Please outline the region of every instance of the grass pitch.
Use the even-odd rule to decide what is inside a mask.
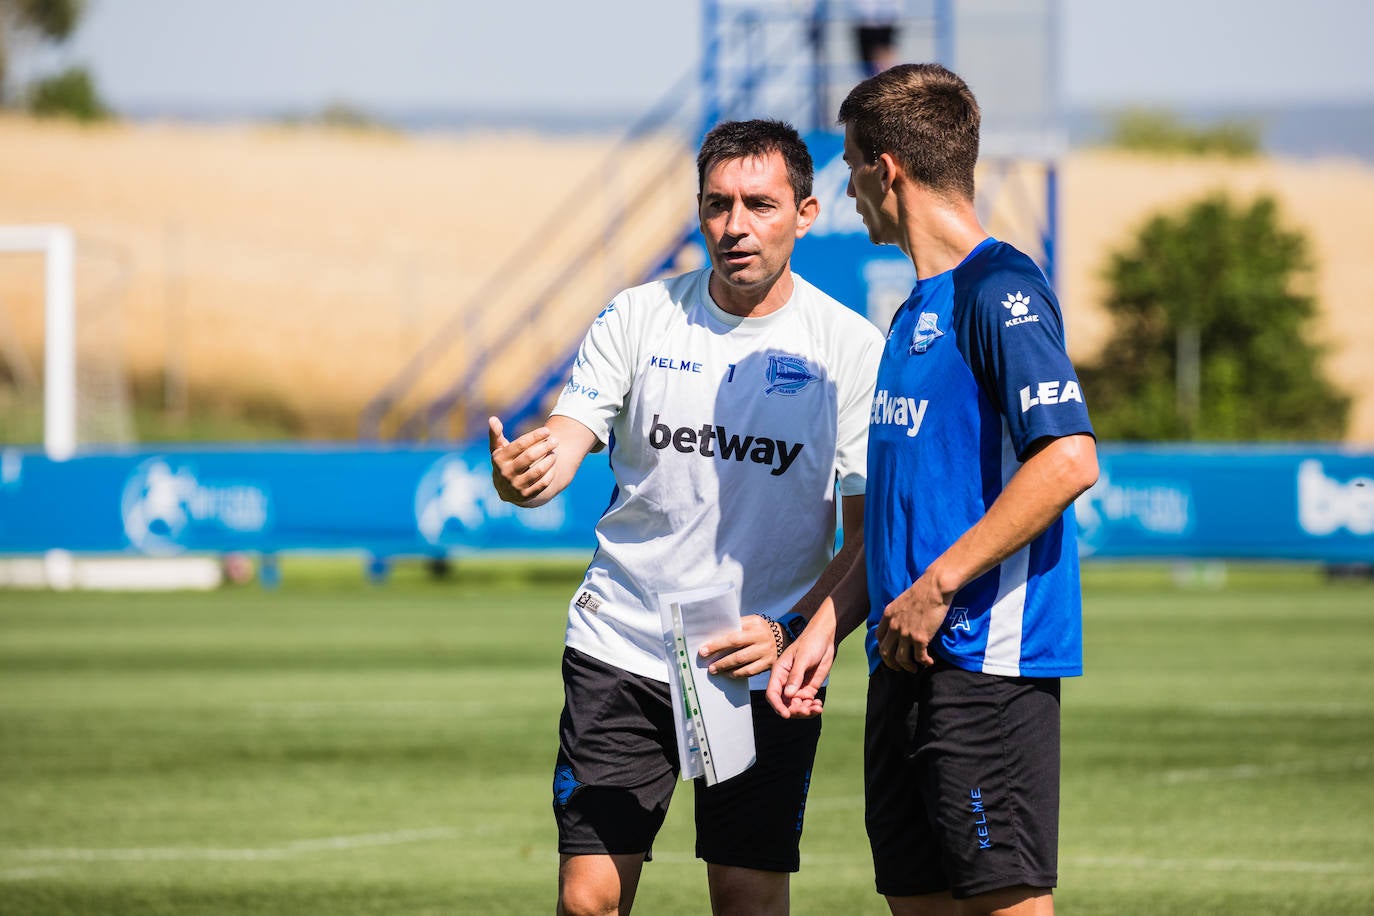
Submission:
[[[153,595],[0,593],[0,914],[499,914],[551,912],[556,873],[550,787],[560,693],[558,674],[564,607],[582,567],[468,564],[450,581],[434,582],[406,570],[384,588],[366,586],[357,566],[287,561],[282,589],[231,588],[208,594]],[[1090,567],[1085,591],[1088,677],[1066,683],[1060,912],[1100,914],[1366,914],[1374,911],[1374,586],[1326,583],[1312,570],[1239,570],[1221,590],[1179,590],[1160,569]],[[885,914],[872,885],[862,821],[861,741],[864,670],[858,640],[852,640],[834,675],[803,840],[803,870],[793,883],[794,914]],[[646,915],[707,912],[704,869],[692,856],[690,788],[682,787],[647,869],[635,910]]]

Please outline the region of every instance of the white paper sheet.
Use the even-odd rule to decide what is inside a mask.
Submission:
[[[703,775],[710,786],[747,770],[756,760],[748,679],[708,674],[709,660],[699,657],[700,646],[714,635],[740,629],[739,599],[733,585],[727,584],[659,594],[658,599],[665,646],[672,673],[670,684],[683,780]]]

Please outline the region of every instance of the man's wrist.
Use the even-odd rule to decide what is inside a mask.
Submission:
[[[949,604],[965,583],[958,574],[943,563],[937,562],[928,567],[924,576],[939,594],[943,603]]]
[[[809,620],[803,615],[797,612],[790,612],[778,618],[777,622],[783,631],[789,643],[795,641],[801,635]]]
[[[767,614],[759,613],[758,616],[762,619],[769,628],[775,644],[776,652],[776,657],[781,657],[787,645],[790,641],[787,637],[784,629],[778,620]]]

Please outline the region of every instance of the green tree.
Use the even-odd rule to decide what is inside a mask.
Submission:
[[[110,117],[110,112],[101,99],[87,70],[80,67],[73,67],[53,76],[35,82],[28,89],[28,111],[40,117],[69,117],[81,121],[97,121]]]
[[[0,103],[7,99],[10,53],[16,38],[31,37],[49,41],[62,41],[73,32],[84,10],[84,0],[0,0]]]
[[[1106,273],[1110,291],[1105,305],[1114,318],[1114,331],[1097,364],[1083,369],[1082,378],[1098,435],[1105,440],[1196,440],[1215,441],[1339,439],[1344,434],[1351,400],[1328,383],[1321,366],[1325,350],[1310,339],[1308,331],[1316,309],[1310,293],[1312,270],[1304,234],[1281,227],[1276,201],[1264,195],[1245,207],[1220,194],[1205,198],[1175,215],[1157,215],[1148,220],[1129,249],[1112,255]]]
[[[1255,156],[1261,148],[1261,128],[1257,122],[1228,119],[1209,125],[1193,125],[1186,123],[1176,114],[1167,110],[1130,109],[1114,114],[1107,141],[1109,145],[1132,151],[1158,154],[1181,153],[1200,155],[1215,154],[1235,158]]]

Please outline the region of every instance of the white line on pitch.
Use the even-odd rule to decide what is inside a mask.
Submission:
[[[1324,773],[1336,773],[1369,768],[1374,762],[1374,756],[1362,755],[1343,759],[1319,760],[1315,759],[1258,764],[1242,764],[1230,766],[1167,770],[1163,775],[1164,781],[1171,784],[1195,782],[1260,779],[1267,777],[1319,772]]]
[[[100,849],[88,848],[49,848],[0,850],[0,854],[31,860],[95,862],[104,861],[178,861],[182,860],[239,861],[278,860],[313,852],[395,845],[458,836],[462,831],[455,827],[431,828],[356,835],[327,837],[294,841],[272,847],[236,848],[161,847]]]
[[[31,867],[4,869],[0,869],[0,881],[11,881],[50,877],[61,873],[63,868],[52,866],[41,866],[37,867]]]

